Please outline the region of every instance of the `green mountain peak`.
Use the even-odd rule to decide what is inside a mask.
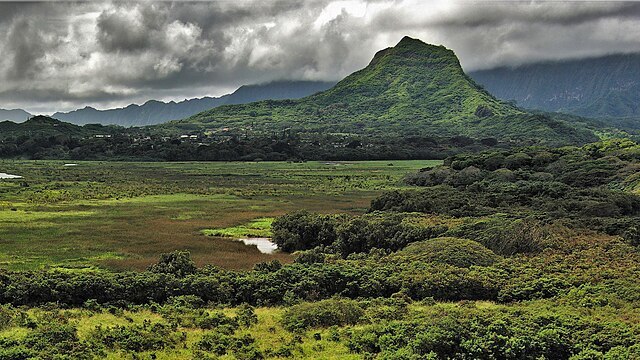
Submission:
[[[578,134],[571,126],[540,116],[528,114],[512,105],[496,98],[486,91],[465,74],[454,52],[442,46],[431,45],[409,37],[404,37],[393,47],[379,51],[365,68],[349,75],[330,89],[298,100],[268,101],[232,106],[224,106],[201,113],[171,125],[186,128],[200,127],[211,128],[229,128],[250,126],[255,132],[267,132],[287,128],[300,132],[325,132],[359,134],[371,136],[390,136],[425,135],[448,136],[464,135],[477,138],[492,137],[512,142],[541,143],[578,143],[595,139],[591,133]]]
[[[59,124],[62,124],[62,122],[56,119],[47,116],[41,115],[37,115],[32,117],[25,122],[25,124],[32,125],[50,125],[55,126]]]
[[[315,101],[323,104],[346,103],[351,110],[349,115],[368,113],[377,117],[388,115],[409,120],[426,117],[435,123],[461,117],[473,117],[479,108],[484,109],[486,114],[497,115],[519,114],[521,111],[496,99],[473,82],[464,72],[454,52],[442,46],[431,45],[405,36],[396,46],[378,52],[367,67],[350,75],[341,81],[334,88],[310,97]]]
[[[396,47],[409,46],[416,46],[414,45],[420,46],[429,45],[418,39],[409,37],[410,36],[404,36],[396,46]]]
[[[413,53],[415,55],[428,55],[439,56],[457,59],[453,51],[443,46],[428,44],[418,39],[405,36],[398,42],[396,46],[392,48],[397,55],[409,55]]]
[[[408,58],[413,58],[420,61],[424,61],[427,59],[439,59],[443,61],[450,61],[455,64],[459,64],[457,57],[453,51],[442,46],[428,44],[420,40],[405,36],[395,46],[380,51],[373,57],[372,64],[387,56],[394,56]]]

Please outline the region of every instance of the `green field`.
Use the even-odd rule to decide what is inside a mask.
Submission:
[[[63,161],[0,161],[0,172],[21,175],[22,179],[0,180],[0,268],[19,270],[56,267],[75,268],[143,269],[157,260],[159,254],[179,249],[189,250],[198,265],[213,264],[232,269],[251,268],[255,263],[275,259],[285,262],[292,260],[289,254],[266,255],[229,237],[205,236],[206,229],[222,229],[249,224],[252,220],[277,216],[298,209],[328,213],[339,212],[361,213],[368,207],[370,200],[386,189],[403,187],[400,181],[403,176],[424,167],[436,165],[439,161],[308,162],[302,163],[270,162],[224,163],[148,163],[120,162],[81,162],[67,167]]]

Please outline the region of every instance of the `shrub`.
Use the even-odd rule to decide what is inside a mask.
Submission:
[[[197,349],[205,351],[212,352],[218,355],[222,355],[226,354],[229,348],[231,343],[231,339],[229,336],[216,331],[217,332],[211,332],[205,333],[199,341],[194,345]]]
[[[255,312],[253,307],[245,303],[239,306],[236,311],[236,319],[239,325],[243,327],[249,327],[254,324],[258,323],[258,318]]]
[[[77,336],[77,330],[75,326],[63,323],[59,323],[52,319],[48,319],[45,324],[41,324],[26,336],[23,342],[27,347],[38,352],[38,357],[43,359],[64,358],[81,360],[86,359],[92,359],[95,355],[91,348],[85,343],[80,341]]]
[[[449,237],[444,237],[413,243],[397,253],[398,256],[406,256],[415,261],[433,262],[452,265],[459,267],[469,267],[474,265],[481,266],[490,266],[500,258],[490,250],[478,243],[472,240]]]
[[[321,251],[314,249],[310,250],[301,252],[298,256],[294,261],[296,263],[304,264],[325,263],[326,255]]]
[[[312,303],[304,303],[290,307],[285,312],[282,319],[283,325],[287,330],[292,331],[304,329],[311,327],[327,327],[335,325],[341,326],[351,324],[355,324],[359,322],[364,314],[363,308],[355,300],[341,299],[330,299]]]
[[[205,329],[213,329],[217,328],[220,330],[229,329],[226,332],[232,333],[234,331],[238,328],[238,321],[234,318],[229,317],[220,311],[215,311],[208,314],[206,313],[199,317],[195,318],[195,325],[200,328]]]
[[[142,325],[106,327],[108,328],[97,327],[92,334],[92,338],[103,344],[108,348],[112,350],[121,350],[138,352],[156,350],[161,350],[165,348],[173,348],[179,343],[185,340],[183,334],[176,332],[173,328],[168,325],[160,323],[152,323],[145,321]]]
[[[19,346],[5,347],[0,342],[0,360],[25,360],[34,358],[38,355],[36,352],[23,346]]]
[[[446,233],[446,235],[450,236],[473,239],[499,255],[508,256],[521,253],[539,253],[543,248],[545,243],[549,238],[550,234],[546,227],[539,221],[532,219],[523,219],[513,220],[500,218],[496,217],[488,220],[481,220],[465,224]]]
[[[11,325],[11,323],[13,316],[13,312],[11,309],[10,305],[0,305],[0,331],[1,331],[7,328]]]
[[[331,245],[336,239],[336,234],[335,230],[337,223],[337,216],[313,214],[306,211],[298,211],[278,218],[272,224],[273,241],[282,251],[291,252],[298,250],[306,250],[314,248],[321,245]]]
[[[200,297],[193,295],[182,295],[178,296],[171,297],[167,300],[167,304],[172,306],[176,308],[191,309],[199,308],[204,306],[204,301]]]
[[[623,237],[624,240],[631,245],[636,247],[640,246],[640,227],[636,225],[629,228],[624,232]]]
[[[161,254],[160,261],[156,264],[151,265],[148,269],[148,271],[156,273],[172,274],[178,277],[183,277],[190,274],[193,274],[198,270],[188,251],[175,251],[167,254]]]

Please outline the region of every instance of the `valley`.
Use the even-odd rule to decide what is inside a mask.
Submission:
[[[61,161],[0,161],[0,168],[21,173],[22,179],[0,180],[0,241],[2,245],[0,267],[7,269],[67,268],[72,269],[98,268],[143,270],[157,259],[160,254],[178,249],[188,249],[198,265],[212,264],[231,269],[249,269],[259,262],[275,260],[290,262],[293,258],[287,254],[266,255],[249,246],[225,238],[204,236],[202,230],[241,225],[256,218],[277,216],[300,209],[323,212],[363,212],[373,197],[387,189],[402,187],[401,180],[405,174],[423,167],[441,163],[436,161],[341,162],[272,163],[264,162],[228,163],[145,163],[123,162],[79,162],[75,167],[65,167]]]

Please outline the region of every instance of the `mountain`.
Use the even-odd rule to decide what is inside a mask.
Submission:
[[[4,121],[0,122],[0,139],[11,137],[27,136],[30,138],[46,137],[46,138],[59,136],[70,137],[83,137],[101,134],[106,135],[121,132],[122,128],[92,124],[92,125],[81,126],[64,122],[45,116],[35,116],[24,122],[20,123],[9,121]],[[46,144],[40,144],[42,147]]]
[[[265,100],[297,99],[317,93],[328,89],[335,85],[337,82],[315,81],[277,81],[264,84],[252,85],[246,85],[242,86],[233,93],[223,97],[225,100],[225,104],[241,104]]]
[[[515,100],[519,106],[526,108],[562,112],[588,117],[618,119],[640,119],[640,54],[622,54],[585,59],[537,63],[515,67],[503,67],[487,70],[473,72],[469,75],[493,94],[502,99]],[[635,121],[636,127],[640,127],[640,121]]]
[[[123,126],[140,126],[157,124],[171,120],[182,118],[206,109],[212,108],[220,105],[224,102],[219,98],[204,97],[206,98],[186,100],[177,103],[172,101],[167,103],[159,101],[153,100],[147,102],[142,105],[132,104],[122,108],[103,110],[98,110],[91,107],[87,107],[69,112],[65,113],[57,112],[51,117],[72,123],[81,125],[88,124],[115,124]]]
[[[0,121],[6,121],[4,120],[15,122],[21,122],[25,121],[31,117],[32,115],[29,113],[21,109],[16,109],[10,110],[0,109]]]
[[[100,110],[91,107],[87,107],[69,112],[57,112],[51,117],[79,125],[92,123],[107,124],[112,124],[124,126],[138,126],[158,124],[171,120],[181,119],[206,110],[227,104],[239,104],[268,99],[291,99],[300,98],[326,89],[336,84],[332,82],[308,81],[280,81],[264,84],[242,86],[233,93],[218,98],[208,97],[186,100],[177,103],[172,101],[167,103],[153,100],[149,101],[142,105],[133,104],[123,108]]]
[[[256,132],[272,132],[289,128],[295,132],[310,132],[351,133],[380,136],[431,135],[447,136],[464,135],[477,138],[494,137],[502,140],[529,143],[578,143],[595,140],[594,135],[587,131],[577,130],[567,123],[554,120],[543,115],[529,114],[506,102],[499,100],[483,89],[464,73],[456,56],[452,51],[441,46],[429,45],[419,40],[405,37],[396,46],[378,52],[367,67],[350,75],[328,90],[297,100],[270,101],[219,107],[180,121],[168,123],[164,126],[185,129],[203,128],[213,130],[223,128],[244,128]]]

